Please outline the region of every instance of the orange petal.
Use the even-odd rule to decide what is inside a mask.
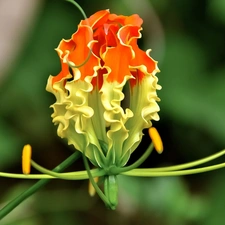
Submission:
[[[132,74],[134,78],[129,80],[130,86],[131,86],[131,90],[132,92],[132,87],[133,87],[139,83],[140,83],[143,78],[144,78],[145,74],[139,70],[137,68],[135,71],[131,71]]]
[[[93,48],[91,47],[93,46],[87,46],[92,44],[90,43],[93,42],[92,32],[90,28],[85,26],[79,26],[77,31],[72,37],[73,40],[76,45],[76,48],[72,51],[70,53],[68,57],[68,60],[73,62],[75,65],[79,65],[83,63],[87,58],[90,52],[91,51],[89,47]],[[100,66],[100,59],[98,59],[92,52],[87,62],[82,66],[78,68],[81,74],[81,75],[80,79],[83,80],[86,76],[90,76],[93,75],[95,66]]]
[[[137,39],[142,37],[141,36],[140,30],[143,29],[136,26],[125,26],[123,27],[122,27],[118,34],[120,39],[122,40],[122,42],[131,46],[133,51],[135,52],[135,56],[132,60],[130,66],[135,67],[141,66],[142,65],[146,66],[147,70],[148,73],[152,73],[157,67],[156,66],[156,62],[144,51],[139,48],[137,44]]]
[[[93,30],[102,25],[107,21],[109,13],[109,10],[101,10],[97,12],[88,18],[89,19],[83,20],[81,21],[80,25],[87,25],[91,27],[92,27]]]
[[[148,73],[152,73],[153,71],[157,69],[157,65],[156,61],[155,61],[144,51],[140,49],[139,48],[137,44],[137,40],[132,40],[132,42],[130,44],[135,53],[135,58],[132,60],[130,65],[133,66],[139,66],[143,65],[146,66],[147,70]]]
[[[120,44],[116,47],[112,48],[108,48],[104,56],[105,67],[109,67],[111,70],[108,75],[107,80],[109,82],[117,81],[118,83],[122,83],[124,79],[125,76],[127,76],[131,75],[129,67],[130,62],[132,58],[132,53],[130,48],[126,46]]]
[[[127,25],[127,26],[122,27],[118,33],[118,36],[121,41],[125,44],[129,45],[129,44],[132,39],[136,39],[141,37],[141,33],[139,31],[142,29],[136,26]]]
[[[61,71],[58,75],[53,77],[52,81],[52,85],[56,82],[57,82],[66,77],[70,78],[72,76],[69,71],[69,68],[67,64],[63,62],[63,59],[66,53],[66,51],[70,51],[75,48],[75,42],[74,44],[73,40],[69,39],[70,40],[62,40],[59,45],[56,49],[57,52],[60,58],[61,66]]]
[[[139,16],[139,15],[136,14],[129,16],[118,15],[114,14],[110,14],[108,18],[110,20],[108,21],[116,22],[122,25],[132,25],[140,27],[142,25],[143,21]]]
[[[93,49],[92,49],[96,56],[100,56],[102,54],[106,51],[106,46],[114,47],[116,46],[118,41],[117,34],[119,28],[118,24],[104,24],[104,26],[100,27],[96,30],[94,32],[94,38],[97,42],[93,47]]]
[[[106,46],[114,47],[116,46],[118,42],[117,33],[120,27],[119,28],[118,24],[105,24],[104,27],[106,42]]]
[[[72,76],[70,73],[69,68],[67,64],[68,63],[63,63],[61,59],[60,62],[61,60],[61,71],[58,75],[53,77],[52,80],[52,85],[56,82],[58,82],[62,80],[63,78],[68,77],[66,78],[71,78]]]
[[[134,15],[128,16],[126,17],[125,21],[125,25],[127,25],[132,24],[130,25],[141,27],[141,26],[143,22],[143,20],[138,16],[140,15],[135,14]]]
[[[63,39],[60,43],[58,47],[57,46],[56,50],[60,58],[63,59],[65,55],[66,50],[67,51],[71,51],[75,48],[75,44],[73,40],[72,39],[66,40]]]
[[[91,82],[93,86],[93,87],[97,87],[98,89],[99,90],[100,90],[103,84],[103,74],[106,74],[107,72],[107,71],[104,67],[103,69],[99,69],[98,71],[98,75],[95,77],[93,77],[92,82]]]
[[[105,47],[106,43],[105,35],[104,31],[102,27],[100,27],[97,29],[96,30],[93,35],[94,40],[98,41],[97,42],[97,44],[93,45],[92,50],[92,51],[96,56],[100,57],[101,48],[102,49],[104,49],[103,52],[105,51]]]
[[[108,18],[108,20],[112,22],[116,22],[122,25],[124,25],[124,22],[126,18],[126,16],[113,14],[110,14]]]

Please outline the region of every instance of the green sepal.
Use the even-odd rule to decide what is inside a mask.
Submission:
[[[98,148],[95,148],[97,147],[93,145],[92,151],[93,149],[94,158],[97,164],[97,166],[99,166],[101,168],[105,168],[106,164],[105,161],[106,163],[106,158],[101,150],[100,152]]]

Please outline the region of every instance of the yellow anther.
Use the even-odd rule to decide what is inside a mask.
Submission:
[[[95,189],[89,179],[88,191],[90,196],[93,197],[94,196],[96,192]],[[99,177],[94,177],[94,181],[97,183],[99,179]]]
[[[161,154],[163,151],[163,145],[162,140],[156,128],[152,127],[150,129],[149,127],[149,132],[150,138],[151,138],[155,148],[158,153]]]
[[[30,145],[28,144],[23,147],[22,156],[22,168],[23,174],[30,174],[31,162],[32,149]]]

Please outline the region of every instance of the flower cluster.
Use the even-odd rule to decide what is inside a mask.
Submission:
[[[61,72],[56,76],[50,76],[48,80],[47,90],[56,96],[56,101],[52,106],[54,113],[52,114],[53,122],[58,125],[58,135],[63,138],[67,138],[69,143],[88,157],[94,165],[103,168],[113,165],[120,167],[124,166],[127,162],[131,154],[138,146],[142,138],[142,129],[152,127],[151,120],[159,120],[158,112],[159,108],[157,101],[159,101],[156,90],[162,88],[157,84],[158,79],[155,75],[159,70],[156,62],[149,56],[150,50],[145,52],[138,47],[137,40],[141,38],[142,20],[138,15],[124,16],[122,15],[110,14],[109,10],[100,10],[87,19],[81,21],[76,32],[72,35],[71,39],[66,40],[62,40],[56,50],[60,59],[61,65]]]

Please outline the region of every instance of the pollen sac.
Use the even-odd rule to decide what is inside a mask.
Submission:
[[[159,108],[157,101],[159,101],[156,91],[162,88],[157,84],[158,80],[156,73],[160,71],[157,66],[157,62],[150,57],[150,50],[144,51],[140,49],[137,43],[138,39],[141,38],[142,20],[137,14],[127,16],[112,14],[107,10],[101,10],[79,23],[77,31],[67,40],[63,39],[56,48],[61,64],[61,70],[58,75],[49,77],[46,89],[55,95],[57,101],[51,106],[53,109],[52,119],[54,124],[58,125],[57,133],[59,137],[68,139],[68,144],[72,144],[78,150],[85,154],[95,166],[104,167],[112,165],[123,166],[127,163],[131,153],[136,149],[142,138],[142,130],[152,126],[151,120],[159,120],[158,112]]]
[[[161,138],[156,128],[155,127],[151,127],[149,130],[149,135],[152,140],[153,143],[156,151],[160,154],[163,152],[163,143]]]
[[[28,144],[24,146],[22,153],[22,168],[23,174],[30,174],[31,166],[31,161],[32,149],[30,145]]]

